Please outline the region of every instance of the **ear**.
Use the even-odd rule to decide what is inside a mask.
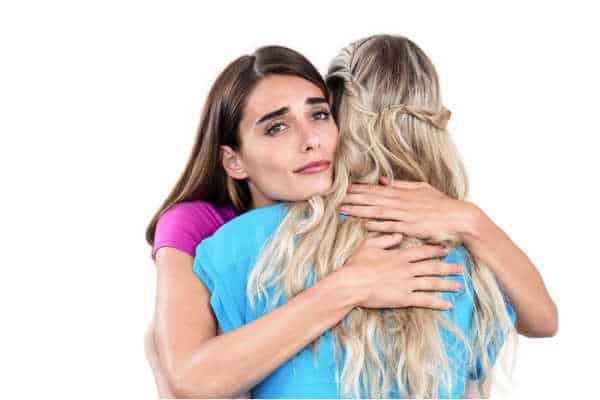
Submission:
[[[222,165],[227,175],[234,179],[246,179],[248,176],[245,170],[243,162],[237,152],[235,152],[230,146],[220,145],[221,161]]]

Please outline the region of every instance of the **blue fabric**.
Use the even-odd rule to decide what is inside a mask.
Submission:
[[[201,242],[197,247],[193,270],[211,292],[210,303],[223,333],[230,331],[261,317],[267,313],[264,302],[258,300],[256,310],[251,310],[246,298],[246,286],[248,274],[255,264],[263,246],[277,228],[288,210],[280,203],[272,206],[255,209],[235,218],[224,225],[212,236]],[[317,364],[314,363],[311,348],[307,346],[283,364],[252,389],[252,398],[340,398],[335,381],[335,370],[333,352],[333,330],[328,330],[323,335],[317,354]],[[467,379],[478,379],[480,372],[479,360],[475,370],[467,370],[465,347],[450,332],[440,328],[449,359],[453,367],[453,391],[449,394],[441,387],[437,397],[461,398],[464,388]],[[465,281],[462,275],[452,275],[445,278],[461,282],[464,288],[458,292],[442,292],[442,296],[456,305],[452,310],[442,311],[448,319],[453,320],[468,338],[473,314],[473,291],[470,280]],[[455,247],[444,260],[451,263],[461,263],[469,269],[464,247]],[[507,309],[514,325],[515,314],[510,304],[506,302]],[[283,293],[277,303],[278,307],[287,301]],[[495,359],[494,352],[491,348],[488,352],[492,364]],[[386,397],[399,398],[398,392],[393,391]],[[269,295],[273,296],[274,288],[268,288]],[[340,356],[343,361],[344,353],[343,348]]]

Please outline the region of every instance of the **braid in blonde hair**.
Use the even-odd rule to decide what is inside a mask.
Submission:
[[[468,187],[466,173],[457,151],[442,121],[449,116],[440,103],[437,76],[430,61],[415,44],[402,37],[374,36],[354,43],[343,49],[333,61],[327,78],[334,96],[341,139],[336,154],[333,185],[328,192],[309,201],[289,204],[286,216],[262,252],[249,277],[247,293],[251,307],[255,295],[269,297],[266,288],[275,287],[275,300],[282,292],[289,299],[301,292],[312,275],[317,282],[342,266],[367,236],[361,221],[353,217],[341,222],[338,211],[350,182],[377,183],[380,176],[426,182],[455,199],[465,199]],[[475,367],[475,353],[480,354],[483,377],[487,376],[490,368],[487,349],[497,350],[512,326],[504,305],[504,300],[493,273],[469,254],[471,268],[462,277],[474,287],[474,305],[473,328],[468,339],[454,323],[436,310],[417,308],[369,309],[355,306],[333,329],[336,376],[342,396],[382,398],[394,387],[405,397],[437,397],[440,385],[451,394],[456,366],[449,363],[439,328],[445,329],[465,346],[465,358],[457,361],[472,371]],[[411,247],[431,243],[453,246],[461,245],[459,239],[444,232],[426,240],[407,237],[399,247]],[[319,338],[310,345],[316,358]]]

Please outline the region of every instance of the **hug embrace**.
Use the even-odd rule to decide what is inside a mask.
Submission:
[[[476,205],[467,201],[468,185],[466,169],[447,129],[451,113],[443,104],[435,65],[415,43],[401,36],[376,35],[350,43],[333,60],[324,79],[306,57],[287,47],[267,46],[234,60],[221,72],[209,92],[194,145],[184,171],[148,226],[146,234],[157,269],[156,311],[146,335],[146,352],[161,397],[324,398],[488,397],[493,378],[493,368],[499,355],[514,356],[517,334],[532,337],[554,336],[558,328],[557,310],[538,271],[523,251]]]

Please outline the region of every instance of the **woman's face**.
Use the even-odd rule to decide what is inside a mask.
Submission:
[[[338,129],[331,115],[329,105],[320,88],[307,80],[298,77],[285,75],[271,75],[262,79],[247,97],[239,128],[241,143],[239,151],[233,151],[229,146],[222,146],[223,156],[223,164],[228,174],[235,179],[247,179],[252,194],[254,207],[262,207],[278,201],[294,201],[305,200],[316,194],[325,192],[331,187],[333,176],[333,159],[338,140]]]

